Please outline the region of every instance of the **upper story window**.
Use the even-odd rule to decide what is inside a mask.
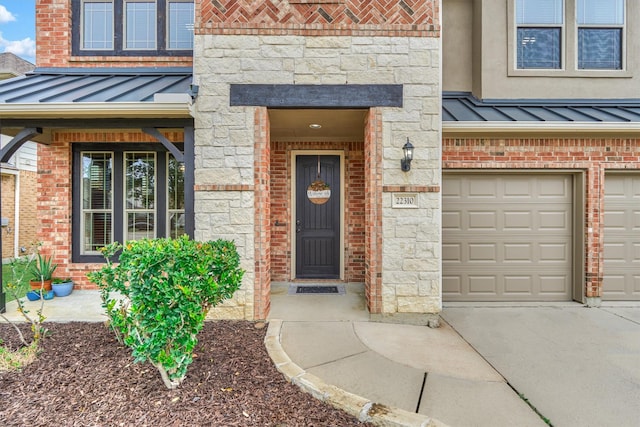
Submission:
[[[578,69],[605,69],[618,70],[622,69],[622,48],[624,24],[625,20],[624,0],[578,0],[577,7],[578,42]]]
[[[540,68],[547,69],[559,69],[563,66],[561,60],[562,42],[562,36],[564,23],[563,0],[517,0],[516,7],[517,42],[517,68],[522,69]]]
[[[512,10],[510,39],[511,49],[509,55],[512,60],[511,75],[534,75],[583,76],[590,71],[592,76],[622,76],[625,69],[626,17],[627,0],[516,0]],[[607,74],[602,71],[614,72]]]
[[[188,56],[192,54],[193,42],[194,4],[193,0],[73,0],[72,45],[74,55],[82,55],[103,56],[107,55],[132,56]]]

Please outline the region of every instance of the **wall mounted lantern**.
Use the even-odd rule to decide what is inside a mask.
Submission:
[[[407,141],[403,147],[403,157],[401,160],[401,167],[402,171],[406,172],[410,170],[411,162],[413,159],[413,154],[414,146],[410,142],[407,136]]]

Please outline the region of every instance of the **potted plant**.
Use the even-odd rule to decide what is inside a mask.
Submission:
[[[51,284],[53,271],[54,272],[58,265],[52,263],[52,258],[44,256],[42,256],[39,252],[33,265],[31,265],[30,271],[33,278],[30,282],[31,289],[37,289],[52,290]]]
[[[67,296],[72,292],[74,284],[71,278],[54,278],[52,281],[52,288],[54,293],[56,297],[63,297]]]

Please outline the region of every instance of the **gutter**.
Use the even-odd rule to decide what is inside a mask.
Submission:
[[[189,97],[189,101],[184,100],[178,101],[144,102],[109,102],[57,103],[36,103],[0,104],[0,118],[15,118],[28,119],[51,118],[61,119],[70,117],[75,118],[87,118],[92,117],[99,118],[112,117],[125,118],[151,118],[155,117],[164,118],[178,118],[191,117],[191,104],[189,95],[183,94]]]
[[[443,136],[458,135],[468,136],[480,134],[496,134],[500,133],[517,134],[573,134],[578,133],[582,134],[586,133],[591,134],[623,134],[640,133],[640,122],[537,122],[460,122],[442,121],[442,128]]]

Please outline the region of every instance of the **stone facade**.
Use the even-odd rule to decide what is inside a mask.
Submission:
[[[368,237],[384,243],[367,255],[370,260],[380,257],[382,261],[368,277],[376,282],[368,284],[371,293],[380,296],[379,304],[369,301],[369,310],[384,317],[400,314],[408,316],[439,313],[440,309],[440,207],[439,203],[440,169],[439,147],[440,135],[439,40],[431,37],[391,37],[271,35],[212,35],[195,36],[194,75],[200,89],[195,108],[196,172],[196,239],[227,237],[236,241],[247,271],[241,293],[223,309],[222,317],[244,312],[246,317],[264,317],[267,313],[253,313],[251,307],[254,287],[259,290],[263,284],[254,281],[256,264],[254,238],[254,218],[261,217],[260,206],[252,211],[254,204],[253,194],[260,183],[255,181],[255,144],[257,107],[230,107],[229,85],[258,83],[285,84],[403,84],[403,108],[379,108],[381,130],[364,150],[376,150],[374,169],[381,179],[376,183],[368,182],[368,198],[378,192],[379,203],[370,205],[378,221],[369,232]],[[418,192],[418,209],[396,209],[391,206],[391,193],[396,192]],[[411,172],[401,172],[399,163],[403,145],[408,137],[417,146]]]

